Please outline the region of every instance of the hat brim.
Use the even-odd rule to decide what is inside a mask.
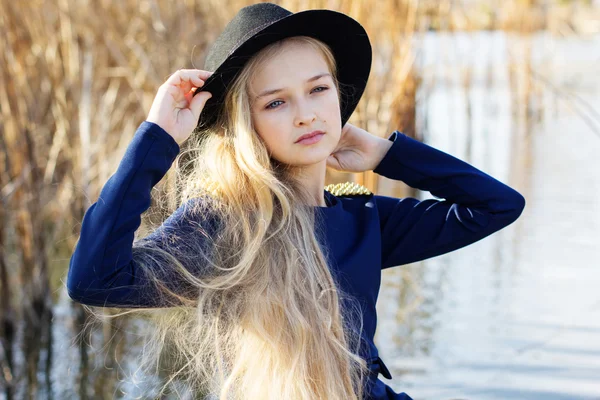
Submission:
[[[359,23],[345,14],[330,10],[308,10],[292,14],[277,21],[250,37],[225,60],[196,92],[207,91],[213,95],[206,103],[199,119],[196,131],[200,132],[205,131],[214,126],[219,113],[223,111],[223,105],[226,91],[230,84],[250,58],[259,51],[270,44],[288,37],[297,36],[309,36],[322,41],[330,47],[337,62],[337,77],[342,87],[342,96],[340,100],[341,123],[343,127],[354,111],[365,89],[371,68],[372,50],[367,33]]]

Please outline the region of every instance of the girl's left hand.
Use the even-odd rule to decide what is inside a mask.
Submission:
[[[340,140],[337,147],[327,160],[327,166],[341,171],[354,172],[361,172],[375,169],[390,148],[393,142],[373,135],[368,132],[347,122],[342,129]]]

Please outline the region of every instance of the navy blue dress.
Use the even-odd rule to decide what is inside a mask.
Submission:
[[[405,393],[397,394],[378,378],[378,374],[391,380],[391,374],[380,357],[374,339],[377,323],[376,304],[380,286],[382,269],[403,265],[453,251],[477,241],[509,225],[519,217],[525,205],[524,197],[513,189],[457,158],[395,131],[389,138],[394,143],[373,172],[391,179],[402,181],[412,187],[431,192],[437,199],[396,198],[376,195],[335,196],[324,190],[324,195],[329,207],[314,207],[324,229],[318,240],[327,247],[328,262],[341,287],[361,303],[363,318],[363,337],[368,346],[363,355],[373,372],[368,384],[371,399],[411,399]],[[117,170],[104,185],[98,200],[86,212],[82,223],[80,239],[71,258],[67,281],[67,289],[71,299],[87,305],[114,307],[161,307],[160,297],[153,294],[132,252],[135,231],[140,227],[142,213],[150,207],[150,192],[170,168],[180,149],[171,136],[156,124],[144,121],[137,130]],[[202,240],[194,231],[194,217],[188,213],[188,204],[183,204],[154,232],[143,239],[161,246],[164,234],[175,230],[187,240]],[[198,197],[189,202],[204,201]]]

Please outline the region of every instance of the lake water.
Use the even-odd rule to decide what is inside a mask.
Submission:
[[[421,41],[420,69],[425,75],[420,122],[426,142],[463,159],[519,190],[527,200],[526,210],[516,223],[469,247],[430,260],[384,271],[376,342],[393,375],[389,385],[418,399],[458,399],[503,400],[511,398],[527,400],[600,399],[600,74],[600,35],[588,38],[553,38],[547,34],[536,35],[531,42],[531,64],[537,84],[543,82],[543,88],[535,94],[534,103],[545,111],[539,117],[533,111],[529,123],[513,109],[515,89],[511,90],[509,70],[519,75],[525,43],[505,33],[484,32],[454,35],[427,34]],[[465,70],[472,70],[471,86],[466,91],[461,81]]]

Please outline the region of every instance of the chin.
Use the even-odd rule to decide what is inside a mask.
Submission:
[[[299,166],[308,166],[316,164],[323,162],[326,162],[327,159],[331,153],[329,152],[324,152],[322,153],[316,154],[304,157],[303,158],[294,160],[295,162],[292,164]]]
[[[330,154],[335,150],[335,146],[337,146],[337,142],[334,144],[327,143],[326,141],[322,141],[314,145],[303,149],[298,149],[297,145],[295,145],[289,150],[291,154],[295,154],[295,157],[285,157],[277,158],[282,163],[298,167],[314,165],[326,161]]]

